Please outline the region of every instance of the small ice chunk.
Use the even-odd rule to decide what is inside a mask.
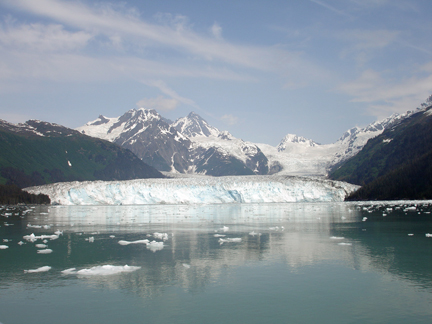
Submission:
[[[414,236],[414,234],[410,233],[409,232],[408,236]]]
[[[53,233],[58,236],[59,236],[63,234],[63,231],[58,230]]]
[[[158,242],[154,240],[148,243],[147,242],[146,248],[152,251],[153,252],[155,252],[163,249],[164,243],[162,242]]]
[[[26,244],[24,242],[20,241],[16,244],[21,245]]]
[[[115,235],[111,235],[108,237],[112,238],[115,238]]]
[[[86,238],[85,240],[91,243],[94,242],[94,237],[88,237],[90,238]]]
[[[214,234],[214,237],[224,237],[227,235],[223,234]]]
[[[239,243],[243,240],[240,238],[227,238],[225,239],[221,238],[217,241],[220,243],[221,246],[223,243],[228,243],[232,242]]]
[[[346,239],[343,237],[331,236],[330,239],[341,240],[342,239]]]
[[[9,246],[5,245],[0,245],[0,250],[4,250],[9,248]]]
[[[36,269],[24,270],[24,273],[31,273],[46,272],[50,270],[52,268],[49,266],[44,266]]]
[[[53,252],[53,250],[51,249],[44,249],[40,250],[37,250],[37,253],[40,254],[49,254]]]
[[[351,246],[352,244],[353,243],[349,243],[341,242],[342,243],[338,243],[338,245],[345,246]]]
[[[31,228],[38,228],[38,229],[43,227],[40,225],[31,225],[30,223],[26,225],[28,226],[26,227]]]
[[[141,268],[142,267],[136,266],[127,266],[129,265],[121,266],[107,265],[104,265],[100,266],[95,266],[91,268],[87,269],[83,269],[76,272],[78,275],[87,276],[102,275],[100,276],[111,275],[116,274],[124,272],[132,272],[137,270]]]
[[[182,266],[188,269],[191,267],[189,264],[183,263]]]
[[[426,233],[425,236],[429,238],[432,237],[432,234],[428,233]]]
[[[66,269],[62,271],[60,272],[65,275],[74,274],[76,273],[76,268],[68,268],[70,269]]]
[[[35,247],[42,249],[47,248],[47,245],[45,244],[35,244]]]
[[[160,239],[164,241],[168,240],[168,234],[166,233],[161,233],[156,232],[152,234],[154,235],[153,236],[157,239]]]
[[[150,241],[147,239],[142,239],[144,240],[128,241],[122,240],[118,241],[118,244],[122,245],[137,244],[148,244]]]
[[[363,217],[362,220],[363,222],[367,220],[368,218],[367,217]]]

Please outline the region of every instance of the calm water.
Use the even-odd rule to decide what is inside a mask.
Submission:
[[[432,204],[406,202],[394,205],[378,205],[345,203],[184,206],[115,206],[87,207],[41,206],[26,214],[3,210],[0,217],[0,297],[0,322],[4,324],[33,323],[346,323],[432,323],[432,238],[425,235],[432,232]],[[56,239],[51,236],[31,242],[22,237],[26,235],[52,235],[58,230],[64,232]],[[28,272],[45,266],[52,267],[46,272]],[[114,274],[100,273],[106,267],[105,271],[130,270]],[[144,239],[163,243],[143,244]],[[35,244],[47,244],[38,249]],[[75,267],[65,274],[61,271]],[[135,240],[141,243],[126,244]]]

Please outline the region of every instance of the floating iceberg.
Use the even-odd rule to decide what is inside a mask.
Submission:
[[[31,273],[46,272],[50,270],[52,268],[49,266],[44,266],[36,269],[24,270],[24,273]]]
[[[122,245],[137,244],[147,244],[151,242],[147,239],[143,239],[145,240],[128,241],[122,240],[118,241],[118,244]]]
[[[358,186],[342,182],[328,180],[316,177],[274,176],[243,176],[182,178],[164,179],[142,179],[126,181],[95,181],[58,183],[24,189],[29,193],[38,194],[42,193],[48,195],[54,204],[69,205],[114,205],[125,204],[129,205],[138,204],[205,204],[228,203],[256,203],[289,202],[326,202],[343,201],[348,194],[356,190]]]
[[[69,269],[62,271],[62,273],[67,274],[75,274],[85,276],[103,276],[116,274],[124,272],[132,272],[137,270],[141,268],[142,267],[136,266],[127,266],[129,265],[121,266],[107,265],[103,265],[101,266],[95,266],[91,268],[85,269],[80,270],[75,272],[73,269]]]
[[[155,252],[163,249],[164,245],[164,243],[163,242],[151,241],[145,247],[153,252]]]
[[[49,254],[53,252],[53,250],[51,249],[44,249],[40,250],[37,250],[37,253],[40,254]]]
[[[219,242],[220,246],[221,245],[224,243],[228,243],[232,242],[239,243],[242,241],[242,238],[230,238],[222,239],[224,238],[219,238],[218,242]]]

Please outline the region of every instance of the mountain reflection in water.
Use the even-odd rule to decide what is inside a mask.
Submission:
[[[395,281],[420,289],[427,297],[424,303],[432,307],[432,239],[424,235],[432,232],[431,204],[427,203],[400,202],[394,205],[362,203],[267,204],[197,205],[193,206],[165,205],[141,206],[38,206],[24,216],[1,216],[0,238],[8,248],[0,251],[0,290],[7,293],[0,296],[0,314],[8,313],[8,293],[19,290],[39,290],[48,291],[62,287],[68,291],[75,285],[83,286],[82,296],[86,296],[86,289],[117,291],[137,296],[146,301],[178,297],[178,288],[184,293],[209,298],[215,294],[213,303],[224,295],[232,292],[230,287],[246,285],[251,289],[247,294],[265,295],[263,283],[271,284],[276,292],[284,285],[286,289],[280,292],[282,298],[290,298],[297,294],[307,302],[314,300],[317,288],[308,287],[307,281],[336,280],[322,284],[328,289],[338,289],[337,278],[342,278],[359,291],[365,287],[364,274],[378,274],[380,281],[388,282]],[[77,271],[103,265],[136,267],[133,271],[107,275],[78,275]],[[35,245],[43,241],[30,242],[23,239],[24,235],[52,235],[57,231],[58,239],[46,240],[45,245],[54,252],[44,255],[38,254]],[[41,273],[23,273],[29,269],[36,269],[49,265],[51,270]],[[160,249],[151,249],[146,242],[160,241]],[[271,279],[273,275],[288,282],[279,286]],[[326,293],[339,295],[344,304],[343,292],[334,290]],[[176,301],[176,307],[187,309],[192,306]],[[432,312],[419,307],[424,316],[431,316]],[[70,273],[61,273],[69,268],[76,268]],[[323,303],[327,295],[322,290]],[[241,284],[247,277],[251,282]],[[154,233],[166,233],[165,237]],[[0,316],[0,322],[8,323]],[[238,278],[238,272],[245,274]],[[18,245],[19,240],[26,244]]]

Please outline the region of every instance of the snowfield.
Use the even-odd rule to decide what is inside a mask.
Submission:
[[[176,204],[206,204],[229,203],[312,202],[326,202],[343,201],[347,195],[360,187],[342,182],[328,180],[316,177],[274,176],[241,176],[219,177],[201,177],[162,179],[144,179],[125,181],[103,181],[69,182],[51,184],[26,188],[27,192],[37,194],[41,193],[49,196],[52,204],[69,205],[107,205]]]

